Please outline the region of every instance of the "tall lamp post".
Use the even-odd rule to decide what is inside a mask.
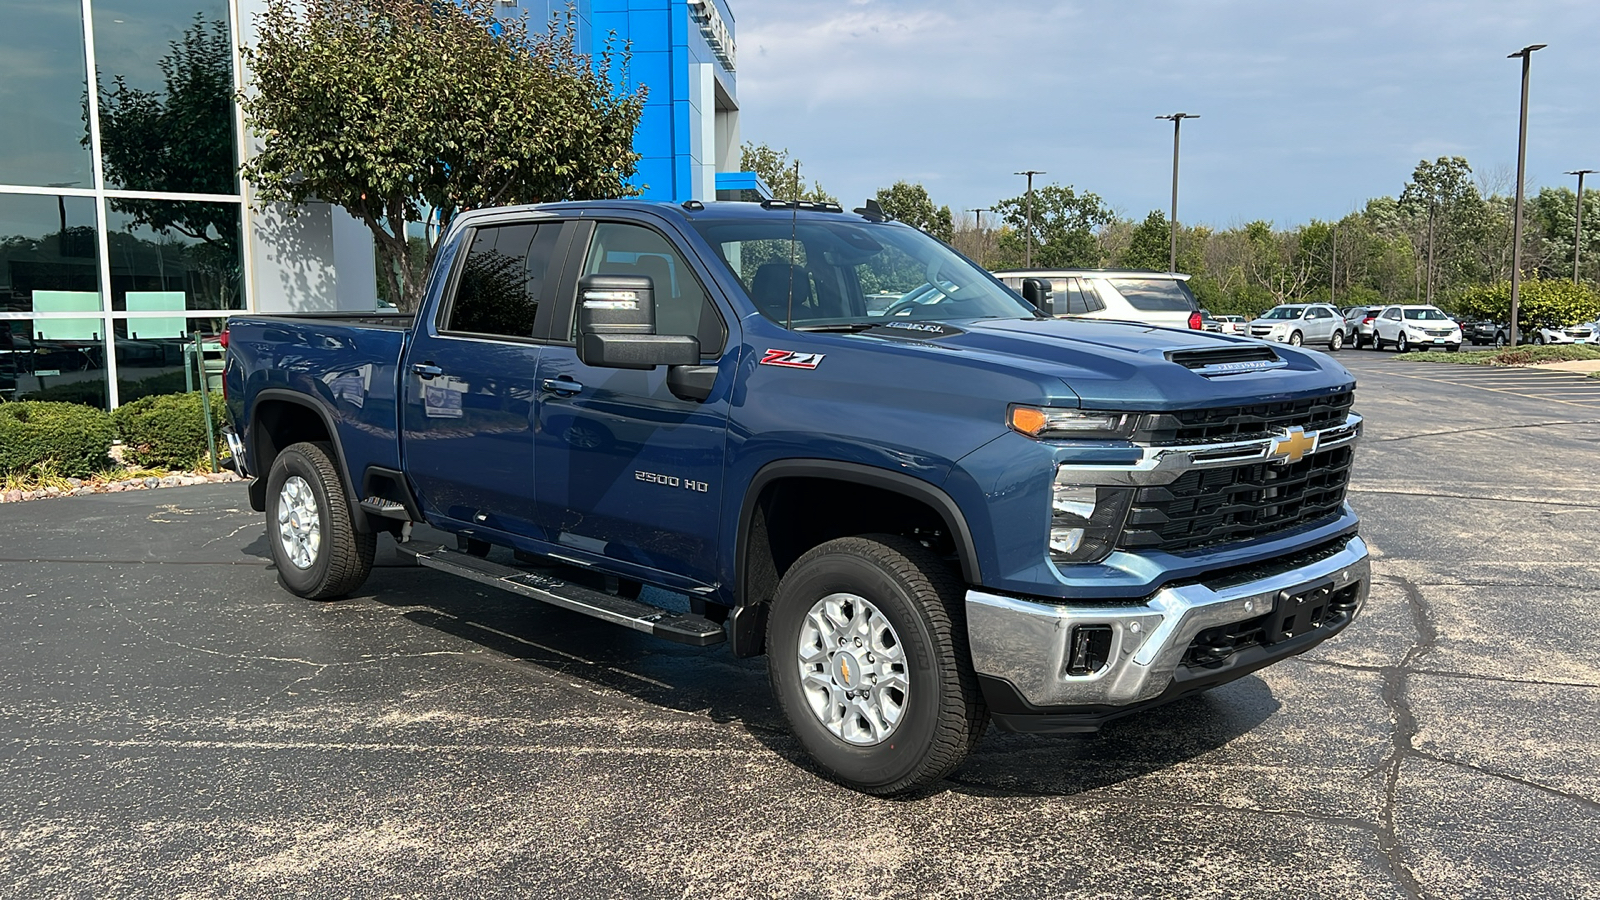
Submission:
[[[1597,170],[1587,169],[1566,172],[1565,174],[1576,175],[1578,179],[1574,249],[1574,271],[1573,280],[1575,285],[1580,284],[1580,253],[1582,229],[1584,178],[1586,174],[1593,174]]]
[[[976,228],[978,235],[978,261],[980,266],[986,267],[985,257],[986,253],[986,237],[983,230],[982,223],[982,213],[992,211],[990,208],[975,208],[966,211],[974,212],[976,215]]]
[[[1160,120],[1169,120],[1173,122],[1174,128],[1170,229],[1169,272],[1175,273],[1178,229],[1177,207],[1179,164],[1179,144],[1181,121],[1188,118],[1199,118],[1199,115],[1180,112],[1168,115],[1155,117]]]
[[[1518,322],[1520,283],[1521,278],[1520,267],[1523,227],[1524,180],[1530,66],[1532,53],[1546,47],[1546,43],[1529,45],[1507,57],[1522,59],[1521,97],[1514,216],[1513,269],[1511,275],[1510,314],[1510,343],[1514,348],[1518,342]]]
[[[1033,176],[1047,173],[1039,170],[1027,170],[1013,174],[1027,177],[1027,190],[1025,202],[1025,215],[1027,227],[1025,233],[1025,268],[1031,268],[1031,242],[1033,227],[1032,203],[1033,199]]]

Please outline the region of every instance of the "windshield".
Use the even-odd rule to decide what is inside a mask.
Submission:
[[[1430,308],[1409,308],[1402,311],[1404,318],[1410,320],[1447,320],[1448,316],[1438,309],[1429,307]]]
[[[1281,306],[1271,309],[1260,318],[1265,319],[1299,319],[1305,307]]]
[[[771,220],[696,220],[691,224],[715,248],[763,316],[800,329],[866,328],[886,320],[948,320],[968,318],[1030,318],[1037,315],[1033,307],[981,270],[935,240],[912,228],[840,218],[836,221],[797,220],[776,212]]]

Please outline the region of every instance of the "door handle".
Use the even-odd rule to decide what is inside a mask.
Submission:
[[[426,363],[413,363],[412,368],[413,372],[425,380],[432,379],[432,378],[443,374],[443,370],[438,366]]]
[[[566,376],[562,376],[555,378],[546,378],[541,383],[541,388],[546,391],[568,396],[581,392],[583,388],[582,384]]]

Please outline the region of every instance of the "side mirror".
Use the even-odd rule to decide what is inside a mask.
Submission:
[[[577,355],[584,364],[597,367],[649,370],[661,365],[696,365],[699,361],[700,351],[697,338],[683,335],[659,335],[655,333],[655,304],[652,278],[644,276],[595,274],[581,278],[578,288],[578,332]]]
[[[1033,278],[1024,278],[1022,284],[1022,294],[1024,298],[1045,316],[1055,316],[1052,292],[1049,282],[1043,279]]]

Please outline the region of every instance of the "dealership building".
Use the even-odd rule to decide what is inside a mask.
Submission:
[[[0,176],[0,400],[53,399],[110,406],[149,394],[186,390],[182,350],[196,335],[217,333],[229,312],[372,310],[377,304],[373,239],[367,227],[336,207],[312,203],[291,217],[281,205],[259,206],[236,172],[250,141],[232,94],[244,84],[237,47],[253,38],[252,22],[266,0],[36,0],[0,4]],[[528,16],[537,28],[553,16],[573,13],[580,48],[599,54],[611,39],[630,48],[629,86],[645,85],[648,95],[634,147],[641,156],[633,182],[647,199],[750,199],[766,192],[753,173],[740,173],[734,17],[724,0],[495,0],[500,17]]]

